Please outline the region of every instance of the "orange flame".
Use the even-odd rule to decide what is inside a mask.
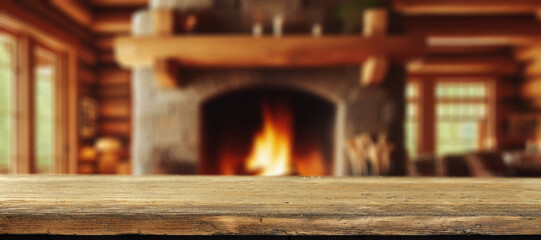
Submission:
[[[246,170],[257,175],[271,176],[282,175],[288,175],[292,174],[291,158],[292,152],[293,132],[292,111],[286,104],[278,103],[272,107],[266,102],[262,106],[263,116],[263,125],[261,129],[255,136],[252,147],[251,152],[246,161]]]

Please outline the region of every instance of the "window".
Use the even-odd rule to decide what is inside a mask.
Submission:
[[[419,118],[420,96],[420,84],[417,82],[412,82],[406,85],[406,120],[405,124],[406,138],[406,149],[408,152],[410,158],[415,158],[418,152],[419,147],[418,142],[419,122],[420,116]]]
[[[58,119],[56,107],[60,104],[59,97],[59,64],[60,55],[42,45],[35,39],[31,39],[29,36],[0,29],[0,173],[58,173],[58,147],[60,143],[56,135]]]
[[[13,117],[14,117],[13,110],[13,96],[15,60],[15,45],[16,43],[15,38],[5,32],[0,31],[0,173],[6,173],[10,172],[12,155]]]
[[[405,129],[406,133],[406,148],[412,158],[421,153],[434,153],[439,156],[454,154],[459,154],[467,152],[492,148],[495,143],[493,126],[494,116],[494,108],[492,99],[494,95],[494,83],[493,79],[474,78],[468,79],[462,78],[456,79],[443,78],[435,79],[414,80],[408,83],[406,93],[407,112]]]
[[[490,141],[488,120],[489,102],[488,94],[490,89],[488,82],[438,82],[436,85],[436,144],[436,151],[438,155],[461,153],[480,149],[484,149],[484,141]]]

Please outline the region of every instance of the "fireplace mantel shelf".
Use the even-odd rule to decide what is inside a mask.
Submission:
[[[173,60],[183,67],[322,67],[351,66],[359,66],[368,58],[372,56],[384,56],[395,62],[403,62],[420,57],[424,52],[426,46],[424,36],[412,35],[363,37],[359,36],[326,36],[315,38],[311,36],[286,36],[278,38],[270,37],[263,37],[255,38],[251,36],[217,35],[189,36],[157,36],[135,37],[120,37],[115,40],[115,57],[118,62],[125,67],[152,67],[160,60]]]
[[[171,176],[1,176],[0,181],[0,234],[88,234],[95,235],[132,234],[207,235],[226,234],[307,235],[384,235],[523,234],[541,234],[541,181],[537,179],[521,179],[371,178],[235,177]]]

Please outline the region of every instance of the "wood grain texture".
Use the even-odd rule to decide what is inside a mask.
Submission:
[[[177,36],[175,37],[123,37],[115,39],[115,58],[122,65],[126,67],[140,66],[145,67],[152,66],[159,59],[173,59],[178,61],[181,66],[196,67],[307,67],[358,66],[371,56],[376,55],[386,56],[392,61],[402,62],[414,58],[422,56],[425,49],[425,38],[420,36],[356,37],[332,36],[313,38],[309,36],[290,36],[279,38],[266,37],[256,38],[249,36]]]
[[[364,178],[240,177],[170,176],[3,176],[0,179],[0,233],[21,234],[112,234],[227,235],[234,234],[259,235],[434,235],[475,234],[541,234],[541,181],[534,179]]]

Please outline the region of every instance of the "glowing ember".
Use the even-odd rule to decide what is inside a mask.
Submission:
[[[263,125],[259,132],[255,136],[251,150],[251,152],[246,161],[246,170],[257,175],[264,175],[268,176],[279,175],[288,175],[292,173],[291,159],[292,153],[293,131],[293,118],[291,109],[285,104],[281,103],[271,106],[266,102],[262,105],[263,119]]]

